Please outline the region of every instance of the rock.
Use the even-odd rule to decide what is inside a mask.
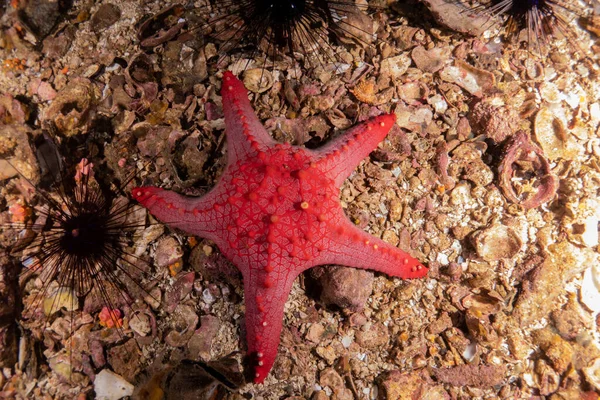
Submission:
[[[212,359],[211,353],[213,345],[217,337],[221,324],[219,318],[211,315],[205,315],[200,318],[200,327],[195,332],[187,344],[188,351],[192,360],[199,360],[208,361]]]
[[[494,175],[490,167],[485,164],[481,159],[477,159],[470,163],[465,165],[463,177],[468,180],[480,186],[484,187],[488,185],[493,182]]]
[[[597,199],[589,197],[579,197],[576,199],[572,199],[565,204],[566,212],[563,221],[563,225],[566,229],[569,241],[576,244],[586,246],[590,248],[595,248],[599,242],[598,223],[600,219],[600,203]]]
[[[456,206],[466,207],[472,205],[473,201],[471,194],[471,188],[469,184],[465,182],[462,182],[456,185],[450,194],[450,203]]]
[[[75,291],[69,287],[58,287],[44,298],[43,305],[44,315],[49,316],[64,308],[66,311],[75,311],[79,309],[79,305]]]
[[[566,340],[575,340],[583,332],[592,328],[592,319],[587,312],[584,311],[575,298],[570,297],[566,305],[562,309],[553,311],[551,315],[551,320],[558,333]]]
[[[94,382],[94,390],[96,394],[95,400],[118,400],[133,394],[134,386],[128,382],[122,377],[107,369],[104,369],[96,375]]]
[[[102,280],[95,284],[89,294],[85,298],[83,307],[83,311],[89,313],[96,313],[106,306],[106,301],[104,296],[110,300],[110,305],[116,309],[122,309],[130,305],[132,300],[128,292],[106,280]]]
[[[146,336],[152,332],[152,325],[151,320],[149,314],[152,312],[148,311],[143,312],[138,312],[130,319],[129,324],[130,328],[136,333],[142,337]]]
[[[25,124],[19,122],[20,116],[7,111],[3,107],[3,98],[0,96],[0,127],[1,131],[0,138],[0,154],[6,154],[6,159],[0,160],[0,180],[3,181],[14,176],[21,175],[36,184],[40,181],[40,175],[35,154],[29,144],[29,136],[31,133]],[[3,120],[16,123],[12,125],[2,125]],[[13,158],[7,155],[14,153]],[[4,110],[8,113],[3,114]]]
[[[363,309],[368,298],[372,294],[374,276],[372,272],[358,269],[336,266],[331,267],[325,267],[315,268],[311,270],[311,274],[317,281],[322,288],[320,300],[327,305],[335,305],[343,309],[347,309],[353,312],[357,312]]]
[[[324,333],[325,333],[325,329],[321,323],[315,323],[310,326],[310,327],[306,335],[306,339],[311,342],[316,343],[320,343]]]
[[[441,385],[434,386],[428,374],[416,371],[409,373],[404,373],[397,370],[385,373],[377,378],[378,384],[378,388],[380,393],[378,399],[385,400],[411,400],[415,399],[428,400],[446,400],[450,398]]]
[[[418,68],[425,72],[434,73],[443,68],[450,55],[450,51],[449,48],[442,48],[436,47],[430,50],[426,50],[423,46],[418,46],[413,49],[411,55],[412,59]]]
[[[441,333],[445,331],[453,326],[452,320],[448,313],[444,311],[437,320],[431,323],[427,329],[429,334],[435,335],[439,335]]]
[[[195,277],[195,273],[193,272],[179,274],[176,281],[171,288],[165,295],[165,300],[167,308],[167,312],[172,313],[183,299],[192,291]]]
[[[155,260],[157,267],[162,268],[169,266],[173,264],[179,260],[183,256],[183,251],[180,245],[174,237],[169,236],[164,238],[159,241],[156,251],[155,256]]]
[[[234,396],[232,397],[227,396],[228,390],[216,376],[235,387],[241,387],[244,383],[243,376],[240,371],[239,363],[234,358],[225,358],[215,362],[205,363],[196,363],[185,360],[170,371],[166,379],[165,386],[165,399],[208,399],[239,398]],[[148,396],[139,398],[150,398]]]
[[[43,55],[49,59],[56,59],[64,56],[69,49],[76,34],[77,30],[76,25],[68,25],[65,29],[55,34],[44,39],[42,51]]]
[[[91,339],[88,344],[91,358],[93,365],[97,368],[105,367],[106,362],[106,358],[104,352],[104,348],[101,342],[95,339]]]
[[[433,372],[438,381],[456,386],[472,386],[480,388],[488,388],[502,383],[506,372],[506,367],[501,365],[461,365],[453,367],[435,369]]]
[[[108,351],[108,361],[115,372],[119,374],[128,381],[133,381],[139,372],[141,361],[140,359],[141,355],[138,349],[138,346],[134,339],[131,339],[124,343],[124,344],[113,347]]]
[[[333,399],[344,400],[353,400],[353,396],[351,391],[347,388],[345,386],[343,379],[334,368],[327,368],[321,372],[319,381],[320,385],[324,387],[329,387],[333,391],[334,395]]]
[[[18,11],[21,22],[18,24],[25,24],[38,40],[42,39],[48,35],[56,25],[66,11],[64,5],[60,2],[52,0],[33,0],[23,3],[24,7]],[[21,8],[21,4],[17,6]]]
[[[467,139],[471,134],[472,132],[472,128],[468,119],[464,117],[461,117],[458,122],[456,128],[458,140],[463,141]]]
[[[543,351],[545,356],[550,362],[552,366],[559,374],[563,374],[571,364],[574,356],[574,350],[572,345],[557,334],[553,333],[550,329],[542,329],[534,332],[533,335],[534,345],[538,346]]]
[[[558,390],[561,379],[555,370],[552,369],[544,359],[540,359],[535,361],[535,381],[538,387],[540,395],[544,396],[548,396],[557,391]]]
[[[0,368],[13,368],[17,360],[17,350],[16,331],[14,325],[10,324],[11,325],[0,326]]]
[[[365,348],[374,349],[378,348],[387,344],[390,336],[388,330],[384,325],[380,323],[369,325],[364,325],[369,327],[364,330],[360,330],[356,332],[356,343]]]
[[[52,100],[56,97],[57,93],[53,88],[51,84],[38,78],[31,81],[29,85],[29,90],[32,95],[38,95],[41,101],[48,101]]]
[[[433,120],[433,113],[430,106],[422,107],[415,106],[407,107],[399,105],[394,111],[397,119],[396,123],[399,127],[404,128],[410,131],[424,132],[426,127],[430,125]]]
[[[179,304],[172,314],[171,324],[171,328],[165,337],[165,342],[169,345],[175,347],[181,347],[187,344],[195,332],[198,321],[198,317],[194,309],[187,305]]]
[[[484,134],[492,141],[497,144],[503,142],[507,137],[511,136],[518,130],[521,120],[517,112],[510,108],[493,104],[494,97],[483,100],[477,103],[469,114],[468,121],[473,130],[478,134]]]
[[[325,360],[326,360],[329,365],[333,365],[333,364],[338,357],[338,355],[335,349],[330,345],[326,346],[320,346],[316,348],[316,352],[319,356]]]
[[[532,270],[523,281],[522,290],[515,306],[514,315],[522,325],[534,324],[547,315],[555,308],[555,301],[564,291],[565,284],[575,276],[581,273],[590,266],[598,264],[598,257],[595,252],[587,248],[580,248],[566,241],[549,245],[547,249],[548,254],[543,263]]]
[[[311,400],[329,400],[329,396],[322,390],[321,390],[314,392],[311,398]]]
[[[53,124],[59,132],[66,136],[71,136],[87,132],[95,116],[95,108],[101,97],[101,93],[98,87],[86,78],[77,78],[70,81],[69,85],[60,91],[46,110],[43,118],[45,124]]]
[[[371,14],[363,12],[363,6],[357,6],[350,2],[338,2],[335,6],[335,13],[340,20],[331,28],[338,33],[338,39],[343,43],[347,45],[355,45],[359,43],[364,46],[373,43],[376,36],[375,32],[378,25],[373,19]]]
[[[354,86],[355,87],[349,91],[360,101],[372,105],[382,105],[390,102],[394,94],[394,87],[389,87],[380,91],[374,81],[370,79],[363,79]],[[334,99],[330,99],[326,104],[332,107],[335,103]],[[322,107],[316,107],[313,103],[312,108],[318,109],[322,109]],[[310,99],[319,98],[319,96],[315,96]]]
[[[13,319],[17,309],[16,305],[17,299],[15,291],[16,284],[11,281],[13,274],[8,271],[10,268],[14,268],[14,264],[9,262],[4,256],[5,255],[0,253],[0,271],[0,298],[3,300],[0,303],[0,321],[3,321],[0,325],[4,325],[4,321]]]
[[[9,94],[0,95],[0,124],[5,125],[15,124],[18,125],[24,124],[29,116],[29,112],[26,106]],[[8,142],[6,144],[2,143],[2,147],[9,145],[14,146],[14,143]],[[15,135],[11,135],[7,136],[4,136],[5,139]]]
[[[476,36],[482,35],[489,26],[489,22],[490,16],[485,13],[480,13],[476,15],[466,12],[464,6],[458,2],[450,2],[443,0],[424,0],[424,3],[430,11],[438,23],[455,31]]]
[[[163,9],[141,22],[137,30],[137,35],[140,42],[140,46],[145,47],[156,47],[175,38],[180,31],[187,22],[179,17],[182,11],[182,6],[179,4],[174,4]]]
[[[48,358],[48,365],[54,374],[61,380],[68,381],[75,385],[81,385],[86,386],[89,384],[89,380],[87,376],[80,373],[76,372],[76,368],[81,368],[81,363],[77,360],[64,353],[57,353]]]
[[[19,287],[15,281],[17,275],[15,265],[10,260],[7,253],[0,251],[0,298],[2,299],[0,306],[0,368],[13,368],[17,360],[17,345],[16,326],[14,322],[16,309],[15,305],[16,299],[15,288]]]
[[[101,5],[92,17],[90,23],[91,29],[95,32],[99,32],[109,27],[119,20],[121,15],[120,9],[115,4],[108,4],[106,3]]]

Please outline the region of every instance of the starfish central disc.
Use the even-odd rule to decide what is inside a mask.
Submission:
[[[325,237],[327,232],[326,215],[331,215],[338,207],[339,191],[330,179],[318,173],[310,156],[305,150],[287,145],[276,145],[275,147],[259,154],[255,159],[232,167],[238,171],[229,177],[231,190],[224,206],[223,217],[229,221],[227,238],[231,245],[228,250],[233,254],[225,254],[231,259],[239,257],[258,260],[257,265],[264,265],[268,271],[282,265],[275,260],[283,257],[309,260],[315,258],[324,244],[318,239]]]

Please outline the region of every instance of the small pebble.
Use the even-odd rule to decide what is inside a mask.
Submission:
[[[208,304],[212,304],[214,303],[216,299],[215,298],[211,292],[210,289],[207,288],[203,291],[202,295],[204,302]]]

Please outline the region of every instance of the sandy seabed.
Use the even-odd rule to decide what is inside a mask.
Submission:
[[[356,31],[340,35],[343,44],[332,46],[333,58],[317,52],[270,56],[244,49],[222,54],[220,41],[201,34],[203,1],[177,8],[162,1],[75,1],[68,6],[47,0],[15,0],[5,6],[0,22],[0,297],[0,398],[92,398],[110,386],[141,399],[543,399],[599,399],[600,387],[600,268],[598,246],[600,171],[600,98],[598,22],[580,5],[567,18],[572,40],[557,32],[542,48],[517,46],[518,39],[501,40],[502,23],[463,12],[460,4],[435,2],[394,4],[359,15],[350,13]],[[117,305],[123,317],[120,330],[102,324],[102,302],[83,298],[77,308],[44,306],[44,301],[65,302],[57,284],[21,272],[29,250],[15,246],[26,237],[45,235],[34,222],[46,200],[35,188],[43,177],[35,151],[44,135],[51,137],[69,169],[85,157],[93,163],[97,179],[116,183],[125,195],[137,184],[154,185],[198,196],[214,185],[227,161],[220,93],[222,73],[231,69],[243,80],[259,118],[276,140],[314,149],[356,123],[385,112],[395,112],[398,121],[383,143],[365,160],[342,186],[341,200],[348,216],[361,229],[409,252],[431,269],[427,278],[410,282],[364,271],[332,266],[315,268],[297,279],[288,300],[277,362],[264,384],[244,383],[245,347],[243,288],[241,277],[212,242],[168,229],[136,207],[130,210],[144,223],[127,237],[127,250],[142,264],[141,289],[131,287],[130,300]]]

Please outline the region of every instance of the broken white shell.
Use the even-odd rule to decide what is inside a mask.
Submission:
[[[123,377],[107,369],[104,369],[96,375],[94,382],[94,390],[96,394],[96,400],[118,400],[133,394],[134,386],[123,378]]]
[[[539,87],[540,95],[544,101],[554,104],[560,103],[561,99],[561,94],[556,85],[552,82],[542,82]]]
[[[597,358],[591,366],[582,369],[587,380],[591,385],[595,387],[596,390],[600,390],[600,358]]]
[[[595,199],[589,198],[585,198],[577,201],[567,203],[566,208],[570,215],[565,219],[564,223],[566,227],[569,240],[574,243],[586,246],[592,248],[596,247],[599,243],[599,238],[598,225],[600,218],[600,203]]]
[[[462,182],[455,186],[450,195],[450,200],[451,204],[464,207],[472,202],[471,191],[469,184],[465,182]]]
[[[535,118],[534,127],[534,131],[535,139],[549,160],[563,159],[570,160],[575,159],[578,154],[577,148],[574,142],[574,138],[572,134],[567,128],[568,125],[565,110],[561,107],[542,107],[538,112]]]
[[[254,68],[245,71],[243,81],[246,88],[252,92],[257,93],[262,93],[267,91],[273,86],[274,80],[273,74],[265,68]]]
[[[43,306],[45,315],[49,316],[53,314],[57,311],[63,308],[67,311],[75,311],[79,309],[79,306],[75,291],[68,287],[59,287],[49,296],[44,299]]]
[[[597,246],[599,241],[598,226],[599,221],[597,215],[592,215],[585,218],[580,225],[582,227],[582,231],[580,235],[578,235],[581,241],[581,243],[589,247],[593,247]]]
[[[581,302],[592,311],[596,313],[600,312],[600,266],[596,265],[593,265],[584,272],[580,293]]]
[[[397,56],[384,59],[381,63],[381,74],[385,75],[389,75],[393,79],[397,78],[404,74],[410,66],[412,61],[407,51],[406,52]]]
[[[518,252],[522,245],[521,240],[512,228],[499,224],[495,224],[485,229],[478,231],[473,235],[473,242],[477,253],[484,261],[496,261],[502,259],[509,259],[515,256]]]
[[[441,79],[447,82],[454,83],[473,95],[477,97],[481,97],[488,91],[496,85],[495,76],[491,72],[481,69],[476,68],[467,63],[457,59],[454,66],[446,66],[439,74]]]
[[[143,337],[147,336],[152,330],[152,326],[149,316],[141,312],[135,312],[132,316],[129,322],[130,328],[139,335]]]

